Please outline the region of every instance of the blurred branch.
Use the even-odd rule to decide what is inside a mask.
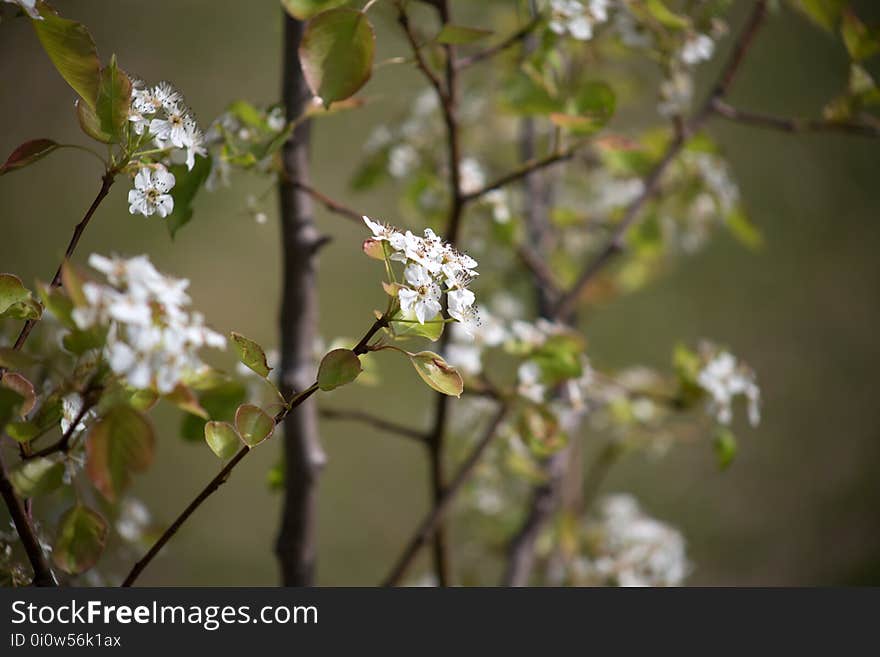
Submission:
[[[365,412],[356,410],[346,410],[326,408],[320,408],[319,413],[320,417],[332,420],[349,421],[360,422],[371,426],[375,428],[415,440],[424,444],[428,438],[425,433],[415,429],[389,421]]]
[[[554,273],[545,260],[528,244],[523,243],[517,246],[517,254],[522,262],[529,270],[532,275],[533,281],[541,290],[541,296],[546,299],[547,303],[553,303],[560,293],[560,287],[558,282]]]
[[[252,449],[249,445],[244,445],[203,489],[156,541],[143,558],[136,563],[121,585],[127,587],[131,586],[143,571],[198,507],[222,485],[227,481],[232,471],[248,454]],[[318,389],[317,381],[308,387],[299,392],[292,395],[285,408],[279,411],[273,418],[276,426],[282,422],[296,409],[304,404]],[[368,343],[376,333],[387,325],[387,319],[383,317],[376,320],[353,350],[355,354],[362,355],[368,352]]]
[[[716,103],[726,95],[742,65],[745,56],[751,46],[766,15],[767,0],[757,0],[745,24],[740,33],[716,83],[707,99],[688,121],[677,131],[660,160],[645,178],[642,193],[630,203],[610,238],[592,261],[587,263],[573,285],[560,299],[555,310],[556,317],[563,317],[570,314],[584,290],[594,277],[614,256],[625,248],[624,238],[631,227],[637,223],[642,209],[654,196],[659,188],[661,179],[669,166],[677,157],[692,135],[696,133],[713,114]]]
[[[425,61],[408,19],[404,5],[400,4],[398,8],[398,20],[404,31],[416,58],[416,63],[435,90],[441,108],[445,126],[448,156],[450,201],[444,237],[454,246],[459,236],[465,201],[461,190],[460,149],[460,138],[457,118],[458,82],[455,45],[443,44],[445,59],[445,86]],[[435,507],[439,505],[444,493],[445,479],[443,455],[443,446],[450,401],[448,396],[437,393],[435,401],[434,421],[428,435],[432,500]],[[439,586],[448,586],[451,582],[452,572],[450,551],[445,531],[441,523],[433,533],[434,568]],[[451,22],[449,0],[436,0],[430,3],[437,9],[442,26]],[[439,343],[439,352],[443,352],[449,340],[450,332],[444,330]]]
[[[772,129],[796,134],[811,133],[839,133],[857,136],[880,137],[880,126],[862,123],[796,118],[787,118],[757,113],[733,107],[719,98],[713,98],[712,109],[717,115],[731,121],[757,127]]]
[[[421,548],[429,541],[439,528],[454,499],[473,473],[483,454],[497,436],[497,431],[508,410],[507,406],[502,404],[486,429],[482,437],[465,460],[448,486],[443,491],[417,529],[388,575],[383,582],[382,586],[397,586],[405,575]]]
[[[578,142],[542,158],[529,160],[516,169],[496,179],[478,190],[463,195],[462,199],[463,203],[469,203],[478,199],[490,192],[521,180],[532,173],[571,159],[582,146],[583,142]]]
[[[459,58],[456,63],[456,67],[460,70],[466,68],[490,58],[524,41],[540,23],[540,17],[535,17],[523,27],[500,42],[481,51],[465,57]]]
[[[0,494],[3,498],[32,568],[34,572],[33,585],[38,586],[57,586],[58,583],[52,571],[22,503],[18,497],[9,478],[2,452],[2,446],[0,446]]]
[[[320,203],[329,211],[338,215],[356,222],[360,224],[362,221],[363,214],[356,211],[342,203],[337,201],[310,185],[297,179],[292,178],[285,176],[286,182],[295,188],[309,195],[316,201]]]

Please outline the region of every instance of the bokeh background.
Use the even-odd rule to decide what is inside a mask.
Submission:
[[[590,310],[583,321],[592,359],[601,366],[667,365],[674,342],[709,337],[728,345],[757,369],[764,396],[764,420],[756,431],[740,430],[740,455],[733,468],[719,474],[709,444],[677,448],[661,460],[633,457],[612,473],[604,490],[633,490],[650,513],[683,529],[695,569],[689,583],[703,585],[813,585],[880,584],[880,408],[877,391],[880,276],[880,152],[876,141],[836,135],[793,136],[715,122],[710,128],[729,158],[752,217],[766,236],[766,249],[752,254],[720,232],[700,254],[681,260],[665,277],[637,293]],[[60,12],[89,26],[104,58],[115,52],[124,68],[148,80],[172,79],[205,125],[233,98],[274,103],[280,86],[281,14],[276,1],[155,0],[55,0]],[[171,241],[159,219],[128,215],[123,182],[99,210],[78,248],[82,261],[89,252],[149,253],[159,268],[191,279],[194,302],[219,330],[236,329],[268,346],[275,344],[280,272],[277,215],[270,195],[268,223],[258,225],[246,208],[246,195],[266,193],[266,181],[241,176],[232,187],[198,197],[195,219]],[[323,423],[322,432],[330,462],[321,481],[319,584],[372,585],[382,577],[427,506],[426,463],[419,447],[356,425]],[[143,585],[273,585],[278,579],[273,547],[281,499],[266,488],[265,472],[277,459],[279,443],[258,450],[201,509],[141,579]],[[72,228],[99,187],[99,164],[81,153],[62,150],[33,167],[0,179],[0,270],[15,272],[29,283],[52,275]],[[746,62],[730,99],[741,106],[788,115],[812,115],[845,85],[847,64],[842,45],[786,10],[772,16]],[[25,139],[41,137],[82,144],[69,90],[52,68],[25,20],[0,23],[0,151],[4,156]],[[372,100],[363,111],[327,118],[314,127],[314,178],[319,187],[374,216],[394,218],[398,207],[394,188],[353,196],[346,184],[372,126],[399,114],[425,84],[410,66],[379,68],[365,92]],[[321,254],[321,328],[324,336],[357,335],[380,299],[373,263],[356,254],[364,231],[318,209],[319,227],[335,239]],[[155,418],[160,438],[155,466],[133,486],[162,523],[170,520],[217,469],[217,461],[204,446],[177,439],[178,411],[159,408]],[[333,404],[373,409],[415,426],[427,426],[430,392],[412,381],[412,372],[383,363],[386,381],[379,389],[351,386],[335,393]],[[379,59],[406,53],[393,20],[379,6],[376,13]],[[491,11],[514,1],[456,2],[452,6],[472,24],[492,28]],[[653,120],[653,87],[647,87],[635,121]],[[880,20],[878,4],[866,0],[859,11],[868,22]],[[749,3],[735,2],[733,22],[739,24]],[[717,58],[700,72],[704,83],[717,65]]]

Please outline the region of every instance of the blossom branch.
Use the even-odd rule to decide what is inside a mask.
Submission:
[[[438,531],[445,516],[449,510],[452,502],[473,473],[483,454],[495,439],[500,425],[508,410],[507,404],[502,404],[486,429],[481,439],[475,446],[455,475],[418,527],[390,572],[383,582],[382,586],[397,586],[412,564],[419,551],[434,535]]]
[[[857,136],[880,137],[880,126],[864,123],[781,117],[753,112],[734,107],[719,98],[712,98],[712,109],[717,115],[730,121],[752,126],[798,134],[807,133],[839,133]]]
[[[123,582],[122,587],[131,587],[143,571],[192,514],[203,503],[227,481],[232,471],[252,450],[251,446],[243,445],[223,468],[198,494],[156,541],[143,558],[136,563]],[[287,405],[275,415],[274,422],[276,426],[285,420],[291,412],[307,401],[319,388],[316,380],[311,386],[293,395]],[[384,316],[375,321],[353,351],[358,356],[366,354],[369,350],[368,343],[377,332],[388,325],[388,320]]]
[[[540,17],[535,17],[527,24],[500,42],[481,51],[465,57],[459,58],[456,63],[457,69],[463,69],[493,57],[498,54],[526,40],[527,38],[540,23]]]
[[[365,412],[356,410],[333,409],[329,408],[321,408],[318,413],[323,419],[360,422],[378,429],[409,438],[421,443],[425,443],[427,439],[426,434],[416,429],[392,422]]]
[[[15,491],[7,473],[6,466],[2,453],[2,447],[0,447],[0,494],[3,498],[31,565],[34,573],[33,584],[37,586],[57,586],[58,584],[22,503]]]
[[[646,177],[642,193],[630,203],[609,239],[592,261],[588,262],[572,286],[560,299],[555,310],[556,316],[562,318],[570,315],[578,299],[597,273],[617,254],[625,248],[624,239],[628,230],[640,220],[641,211],[659,190],[661,180],[669,166],[678,156],[692,135],[696,133],[712,115],[717,101],[726,95],[742,65],[746,54],[753,43],[766,14],[767,5],[766,0],[757,0],[714,87],[704,103],[676,133],[660,160]]]

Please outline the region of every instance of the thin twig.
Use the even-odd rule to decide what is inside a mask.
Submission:
[[[57,581],[48,562],[22,503],[18,497],[8,476],[2,453],[2,447],[0,447],[0,493],[4,500],[31,565],[34,572],[33,584],[37,586],[58,586]]]
[[[194,499],[156,541],[142,559],[137,562],[122,583],[123,588],[131,586],[143,571],[198,507],[214,493],[221,485],[225,483],[235,466],[245,458],[251,450],[251,446],[245,445],[239,450],[221,470],[200,492]],[[286,407],[280,410],[274,417],[274,422],[276,426],[286,418],[290,412],[301,405],[313,395],[319,389],[316,381],[314,384],[293,396]],[[353,350],[357,355],[362,355],[368,352],[367,345],[374,335],[388,324],[384,317],[375,321],[359,343]]]
[[[660,160],[645,179],[642,193],[630,203],[609,239],[592,261],[588,262],[572,286],[560,299],[556,309],[557,317],[563,318],[570,314],[584,290],[598,272],[618,253],[624,249],[624,239],[630,228],[638,222],[641,211],[659,189],[660,180],[669,166],[677,157],[691,136],[696,133],[711,116],[717,101],[725,96],[734,80],[766,14],[766,0],[757,0],[714,87],[704,103],[674,136]]]
[[[507,406],[502,404],[486,429],[481,439],[474,447],[449,484],[418,527],[390,572],[383,582],[383,586],[397,586],[412,564],[420,549],[430,540],[441,524],[453,501],[475,470],[483,454],[495,438],[499,427],[508,410]]]
[[[100,204],[107,195],[115,179],[115,172],[109,171],[103,175],[101,188],[82,219],[76,226],[67,247],[64,258],[58,267],[49,288],[55,288],[61,285],[61,277],[63,262],[70,260],[87,225]],[[22,348],[34,326],[40,320],[28,319],[22,328],[12,349],[18,350]],[[0,368],[0,376],[4,370]]]
[[[459,58],[456,63],[456,67],[460,70],[466,68],[490,58],[512,47],[525,40],[540,23],[540,17],[535,17],[527,24],[500,42],[483,50],[468,56]]]
[[[421,443],[426,443],[427,437],[425,433],[416,429],[395,423],[362,411],[341,409],[321,408],[319,411],[319,415],[324,418],[332,420],[349,421],[360,422],[371,426],[380,430],[385,431],[409,438]]]
[[[78,426],[88,412],[94,406],[90,403],[84,402],[79,412],[58,441],[48,446],[34,452],[22,456],[23,460],[27,460],[50,455],[57,452],[67,453],[70,448],[70,442]]]
[[[583,144],[579,142],[539,159],[534,159],[524,163],[516,169],[500,177],[481,188],[463,195],[462,199],[463,203],[470,203],[484,196],[491,191],[501,188],[525,178],[532,173],[571,159]]]
[[[286,181],[294,187],[304,192],[320,203],[329,211],[336,214],[356,222],[361,223],[363,214],[358,212],[318,190],[312,186],[298,180],[287,178]]]
[[[790,118],[758,113],[734,107],[719,98],[713,98],[712,109],[719,116],[728,120],[747,125],[798,134],[809,133],[837,133],[857,136],[880,137],[880,126],[863,123],[797,118]]]

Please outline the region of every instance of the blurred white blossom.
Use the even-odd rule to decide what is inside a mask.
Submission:
[[[169,393],[187,375],[204,366],[197,353],[202,346],[225,349],[225,338],[207,327],[201,314],[184,310],[191,300],[185,291],[189,284],[188,280],[169,277],[158,272],[145,255],[127,259],[91,254],[89,265],[106,275],[109,285],[87,282],[82,285],[87,304],[74,309],[73,318],[79,328],[84,329],[99,325],[108,329],[104,354],[112,371],[125,378],[130,386],[140,389],[155,387],[161,394]]]
[[[722,351],[712,358],[699,373],[696,381],[710,396],[710,410],[721,424],[730,424],[733,418],[732,404],[735,397],[742,396],[747,400],[747,411],[750,424],[755,427],[760,421],[760,390],[755,381],[754,373],[746,366],[738,363],[735,357],[728,352]]]

